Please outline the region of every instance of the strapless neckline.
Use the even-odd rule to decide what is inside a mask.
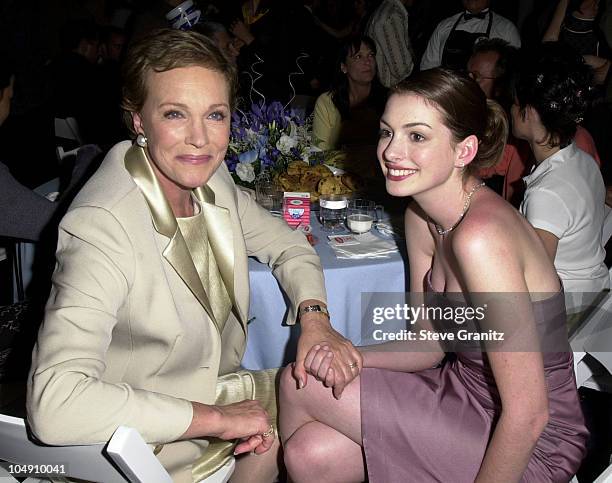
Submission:
[[[553,303],[557,303],[559,298],[564,298],[563,284],[557,292],[553,294],[549,297],[539,300],[532,300],[531,303],[536,306],[549,304]],[[430,268],[427,272],[425,277],[428,291],[433,293],[444,297],[448,297],[447,292],[438,290],[434,287],[432,283],[431,278],[432,269]],[[462,292],[452,293],[457,296],[452,298],[456,299],[460,296],[465,302],[465,298]]]

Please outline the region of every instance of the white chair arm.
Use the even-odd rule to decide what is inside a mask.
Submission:
[[[132,428],[121,426],[117,429],[110,440],[107,447],[107,452],[112,459],[132,482],[149,483],[172,483],[172,479],[169,475],[138,432]]]

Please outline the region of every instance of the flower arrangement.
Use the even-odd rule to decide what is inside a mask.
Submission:
[[[250,111],[244,112],[239,110],[232,115],[230,142],[225,161],[236,183],[253,189],[256,179],[262,176],[269,176],[285,170],[289,162],[295,160],[302,160],[309,163],[309,157],[320,150],[311,145],[311,135],[312,119],[306,117],[298,111],[286,110],[280,102],[274,101],[267,105],[263,102],[251,104]]]

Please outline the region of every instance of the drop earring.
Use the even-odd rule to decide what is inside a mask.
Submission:
[[[147,139],[145,135],[141,133],[140,132],[137,136],[136,140],[136,144],[141,147],[144,148],[147,146]]]

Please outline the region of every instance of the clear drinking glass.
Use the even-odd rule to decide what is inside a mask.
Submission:
[[[348,199],[346,195],[321,195],[319,199],[320,210],[319,213],[319,220],[322,225],[323,230],[331,233],[344,231],[344,225],[346,218]]]
[[[362,234],[370,231],[374,223],[378,222],[382,217],[382,206],[378,205],[373,201],[365,199],[355,199],[349,201],[347,209],[347,226],[351,232]]]
[[[268,177],[263,177],[255,182],[256,199],[259,204],[270,212],[276,212],[280,213],[282,211],[283,191],[281,187],[275,181]]]

